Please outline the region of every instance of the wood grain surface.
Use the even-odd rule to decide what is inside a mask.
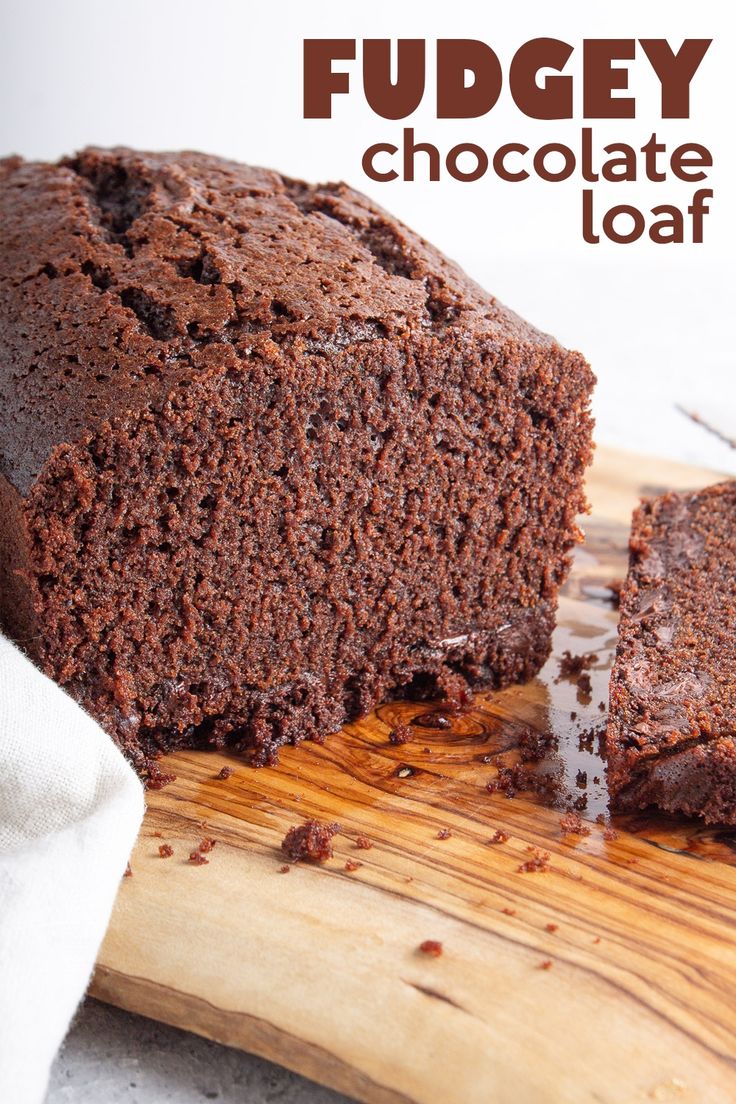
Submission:
[[[434,1104],[630,1104],[640,1101],[716,1104],[736,1101],[736,831],[654,813],[608,819],[604,769],[599,746],[617,618],[604,584],[625,572],[628,518],[640,492],[707,485],[716,475],[661,461],[600,449],[588,486],[594,508],[561,607],[553,657],[533,683],[479,698],[471,711],[448,714],[450,728],[437,728],[440,705],[391,703],[319,745],[284,750],[279,767],[257,770],[218,753],[180,753],[164,761],[177,780],[149,798],[149,810],[98,961],[91,993],[104,1000],[265,1056],[362,1101]],[[309,817],[341,824],[333,859],[322,865],[294,864],[284,873],[280,843],[287,829]],[[535,746],[535,733],[543,737],[543,758],[524,765],[513,798],[490,790],[502,766],[512,767]],[[559,674],[563,650],[594,654],[590,694]],[[205,865],[192,865],[188,856],[206,836],[218,840]],[[566,834],[559,821],[571,806],[582,812],[583,831]],[[396,747],[387,738],[397,722],[411,722],[412,741]],[[443,943],[440,958],[418,951],[425,939]],[[159,857],[161,843],[171,844],[173,856]],[[371,839],[370,850],[355,845],[360,835]],[[234,770],[227,780],[217,776],[225,764]],[[542,870],[520,870],[536,858]],[[507,841],[490,842],[499,828]]]

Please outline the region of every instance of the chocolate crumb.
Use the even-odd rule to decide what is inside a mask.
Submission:
[[[213,850],[218,840],[211,838],[204,838],[199,842],[198,850],[202,853],[207,853]]]
[[[327,825],[322,824],[316,820],[312,819],[300,825],[289,828],[283,840],[281,846],[288,858],[294,862],[305,860],[313,862],[324,862],[333,856],[332,840],[335,834],[340,830],[340,826],[334,823]]]
[[[451,837],[452,834],[450,828],[441,828],[437,833],[436,838],[439,840],[445,840]]]
[[[282,874],[284,874],[290,872],[291,868],[289,865],[285,864],[278,868],[278,872]]]
[[[593,753],[594,747],[594,741],[597,734],[595,728],[585,729],[578,733],[578,750]]]
[[[441,942],[434,940],[425,940],[419,945],[419,950],[422,954],[433,957],[440,957],[443,952],[443,945]]]
[[[502,844],[507,842],[510,838],[508,832],[498,828],[488,842],[491,844]]]
[[[176,780],[177,775],[163,773],[160,769],[154,762],[149,762],[147,772],[144,782],[147,789],[156,791],[162,789]]]
[[[364,836],[358,836],[355,841],[355,844],[358,849],[367,850],[373,848],[373,843],[368,837]]]
[[[159,846],[158,851],[160,857],[165,858],[171,857],[174,853],[173,847],[169,843],[164,843]]]
[[[555,923],[548,923],[544,926],[546,931],[552,933],[558,931],[558,925]]]
[[[528,783],[528,771],[519,764],[510,767],[503,765],[498,767],[497,777],[486,784],[486,790],[490,793],[500,792],[510,799],[514,798],[519,789],[524,789]]]
[[[549,862],[550,858],[550,853],[541,849],[533,847],[526,849],[532,852],[532,858],[524,862],[517,868],[517,872],[521,873],[548,872],[550,868]]]
[[[501,908],[502,913],[508,916],[516,916],[516,909],[508,907]]]
[[[225,780],[229,778],[233,773],[233,768],[229,766],[223,766],[216,776],[217,779]]]
[[[410,726],[404,724],[400,724],[388,734],[389,743],[396,746],[404,745],[412,740],[413,736]]]
[[[600,944],[601,940],[600,937],[596,937],[593,939],[593,943],[596,944]]]
[[[129,862],[128,863],[124,872],[123,877],[131,877],[133,876],[133,872]]]
[[[351,859],[348,859],[345,863],[344,869],[348,872],[354,872],[362,866],[362,863]]]
[[[551,960],[543,960],[539,965],[539,969],[543,970],[547,970],[551,969],[553,964]]]
[[[560,797],[561,781],[559,774],[546,771],[537,771],[518,763],[512,766],[499,765],[497,777],[486,784],[486,790],[490,793],[501,792],[509,799],[513,799],[518,791],[529,791],[542,797],[547,803],[551,803]]]
[[[573,679],[594,665],[600,659],[596,653],[574,654],[567,649],[558,660],[559,670],[559,675],[557,681],[564,679]]]
[[[619,834],[617,830],[611,826],[607,826],[604,830],[603,835],[603,839],[607,841],[614,841],[619,838]]]
[[[580,700],[581,696],[587,696],[591,694],[592,690],[592,683],[590,675],[588,673],[584,673],[579,676],[576,683],[578,690],[578,700]]]
[[[545,758],[554,742],[554,736],[550,733],[541,733],[533,729],[529,729],[521,734],[518,745],[520,758],[523,763],[538,762]]]
[[[203,865],[208,863],[209,861],[200,851],[196,850],[191,852],[188,861],[191,865]]]
[[[563,835],[572,834],[582,836],[590,835],[591,829],[584,822],[577,812],[570,811],[564,814],[559,822]]]

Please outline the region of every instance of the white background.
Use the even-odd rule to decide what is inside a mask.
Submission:
[[[736,436],[736,389],[733,384],[734,222],[733,84],[736,62],[729,3],[721,1],[596,4],[580,1],[503,3],[374,0],[370,3],[222,0],[4,0],[0,52],[0,152],[50,159],[88,144],[202,149],[312,179],[344,179],[369,193],[461,263],[481,284],[530,320],[586,354],[600,378],[595,404],[599,440],[687,459],[736,473],[736,453],[676,412],[677,402],[704,416],[730,437]],[[559,37],[576,47],[567,69],[575,78],[576,119],[543,123],[524,118],[506,91],[487,118],[462,122],[433,120],[433,49],[428,50],[428,89],[420,110],[409,121],[419,137],[447,150],[457,142],[472,141],[492,150],[510,139],[536,147],[551,140],[578,146],[581,126],[581,41],[586,37],[661,37],[677,49],[685,36],[715,39],[691,85],[691,119],[661,121],[658,82],[641,48],[630,66],[629,86],[637,102],[637,119],[592,122],[597,148],[613,140],[641,144],[655,131],[670,147],[694,140],[710,147],[715,163],[707,185],[715,191],[702,245],[584,244],[580,231],[581,181],[504,183],[490,175],[475,183],[371,183],[361,172],[361,153],[372,142],[397,140],[404,125],[373,116],[362,94],[360,59],[350,64],[351,93],[335,97],[332,121],[302,119],[302,44],[304,37],[462,37],[483,39],[494,47],[506,74],[514,49],[532,37]],[[596,204],[632,203],[647,211],[658,202],[686,205],[697,184],[626,182],[597,195]]]
[[[707,418],[730,437],[736,437],[736,388],[734,382],[734,119],[736,48],[728,0],[596,3],[580,0],[489,3],[478,0],[371,0],[361,3],[310,0],[122,0],[0,0],[0,153],[52,159],[88,144],[201,149],[311,179],[342,179],[367,192],[460,262],[481,284],[530,320],[587,355],[600,379],[595,402],[599,440],[736,472],[736,453],[677,412],[677,402]],[[715,162],[708,184],[715,192],[700,246],[584,244],[580,232],[580,182],[506,184],[489,175],[477,183],[372,184],[361,173],[361,152],[374,141],[397,141],[403,126],[373,117],[361,95],[360,60],[350,65],[351,95],[337,98],[332,121],[302,119],[302,44],[304,37],[477,38],[492,44],[506,72],[514,49],[532,37],[560,37],[576,47],[567,69],[575,77],[576,117],[570,122],[533,122],[520,114],[505,91],[490,115],[478,121],[437,123],[433,118],[431,49],[427,98],[410,122],[419,137],[444,149],[468,140],[492,149],[509,140],[533,147],[555,140],[577,147],[581,126],[581,42],[585,37],[667,38],[676,50],[685,36],[715,39],[691,87],[691,119],[661,122],[658,84],[641,49],[630,66],[630,89],[637,101],[637,119],[594,123],[597,147],[612,141],[645,142],[654,131],[672,147],[683,142],[702,142],[711,149]],[[53,1101],[97,1101],[101,1078],[109,1100],[182,1101],[200,1097],[198,1074],[187,1087],[163,1071],[172,1053],[191,1054],[200,1045],[167,1039],[154,1044],[132,1019],[128,1046],[135,1072],[113,1051],[112,1038],[88,1015],[71,1038],[54,1075]],[[657,203],[686,204],[695,185],[625,183],[597,198],[597,204],[632,203],[646,210]],[[240,1099],[247,1077],[260,1077],[252,1061],[243,1055],[238,1068],[217,1082],[223,1100]],[[274,1086],[291,1100],[317,1099],[294,1079]],[[272,1099],[267,1075],[261,1098],[250,1081],[250,1099]],[[226,1067],[213,1052],[209,1079]]]

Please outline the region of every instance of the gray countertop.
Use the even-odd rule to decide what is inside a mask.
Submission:
[[[350,1104],[348,1099],[262,1059],[88,998],[82,1005],[52,1069],[46,1104],[201,1104],[205,1101],[218,1101],[222,1104],[273,1104]]]

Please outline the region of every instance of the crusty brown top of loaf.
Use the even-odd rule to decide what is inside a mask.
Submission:
[[[412,331],[483,334],[492,339],[555,344],[485,293],[455,265],[411,231],[344,184],[309,186],[271,172],[192,152],[160,154],[90,149],[57,164],[29,163],[11,157],[0,164],[0,471],[24,495],[56,445],[84,439],[109,417],[153,404],[180,381],[199,369],[219,365],[241,371],[249,356],[295,355],[384,338],[404,340]]]

